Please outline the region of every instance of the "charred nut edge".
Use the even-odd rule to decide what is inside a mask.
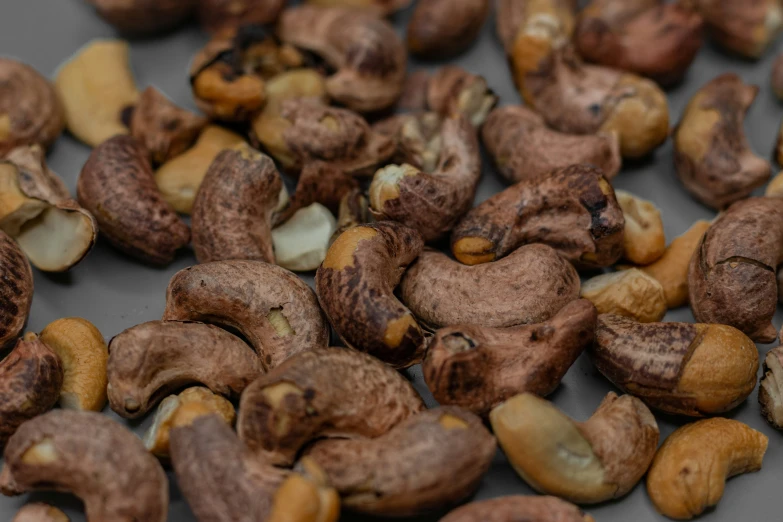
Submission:
[[[612,313],[630,317],[640,322],[646,323],[660,321],[664,316],[667,310],[666,301],[663,287],[655,278],[636,268],[624,271],[604,274],[592,278],[583,283],[581,290],[581,296],[594,304],[599,314]]]

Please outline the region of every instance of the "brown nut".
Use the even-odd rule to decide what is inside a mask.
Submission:
[[[703,38],[703,20],[696,10],[683,3],[664,3],[660,0],[593,0],[581,11],[573,39],[577,49],[585,60],[606,66],[624,70],[648,77],[665,87],[681,81],[702,46]]]
[[[45,150],[59,137],[65,126],[64,110],[53,85],[30,66],[8,58],[0,58],[0,158],[18,146],[40,144]]]
[[[426,107],[420,107],[420,110],[428,109],[437,113],[443,117],[450,117],[456,113],[464,114],[475,127],[480,127],[486,119],[489,113],[498,102],[498,96],[488,87],[486,79],[482,76],[471,73],[460,67],[452,65],[448,65],[440,68],[428,78],[426,85]]]
[[[662,285],[651,276],[637,269],[632,269],[624,271],[599,275],[592,278],[583,283],[581,290],[581,296],[594,304],[599,314],[616,314],[632,318],[642,323],[657,322],[664,318],[667,310],[665,295]]]
[[[472,207],[478,183],[481,177],[481,158],[474,128],[464,115],[446,119],[439,134],[439,139],[442,143],[437,166],[433,172],[428,173],[408,164],[387,166],[377,171],[369,188],[369,200],[373,215],[378,220],[390,220],[397,221],[418,231],[426,242],[435,241],[450,232],[459,219]]]
[[[706,509],[717,505],[723,495],[726,479],[736,475],[760,470],[769,439],[763,434],[738,421],[721,418],[713,418],[698,421],[681,427],[668,437],[657,453],[648,474],[647,481],[647,490],[653,504],[658,512],[672,519],[690,519],[703,513]]]
[[[122,33],[139,35],[157,33],[170,30],[180,25],[194,13],[198,0],[87,0],[96,10],[99,16]]]
[[[15,347],[0,363],[0,447],[4,446],[9,437],[25,422],[50,410],[57,402],[63,380],[63,371],[61,362],[57,355],[33,333],[28,333],[16,343]]]
[[[777,0],[693,0],[697,6],[706,23],[713,40],[729,51],[751,59],[759,58],[780,32],[783,27],[783,9]]]
[[[6,495],[18,495],[29,491],[50,490],[72,493],[83,501],[87,520],[94,522],[166,522],[169,497],[169,484],[163,469],[155,457],[148,453],[138,437],[120,424],[96,412],[65,410],[55,410],[26,422],[11,438],[4,452],[4,464],[0,478],[0,491]]]
[[[699,201],[716,209],[722,209],[734,202],[750,195],[753,190],[765,184],[771,174],[770,164],[753,153],[745,135],[742,122],[758,91],[758,87],[745,84],[737,74],[727,73],[719,76],[704,86],[691,98],[679,123],[674,132],[675,164],[677,175],[687,190]]]
[[[321,7],[306,5],[289,8],[283,12],[278,27],[278,33],[283,41],[321,56],[338,71],[326,80],[326,89],[331,98],[350,109],[359,112],[374,112],[391,107],[401,95],[406,74],[407,56],[404,44],[390,24],[368,12],[341,7]]]
[[[345,171],[331,163],[320,161],[314,161],[305,165],[298,180],[295,192],[284,209],[275,213],[273,221],[276,226],[286,222],[297,212],[315,203],[319,203],[330,210],[333,214],[337,214],[342,200],[348,194],[359,187],[359,183]]]
[[[26,505],[19,510],[11,522],[70,522],[70,518],[63,512],[57,508],[43,503],[35,503]]]
[[[384,16],[388,16],[397,11],[407,8],[412,2],[412,0],[306,0],[307,3],[314,5],[326,7],[343,6],[358,9],[363,9]]]
[[[407,164],[431,174],[437,168],[443,147],[442,130],[444,120],[437,112],[420,112],[413,114],[400,114],[381,120],[372,126],[373,131],[392,140],[395,148],[391,161],[398,164]]]
[[[778,98],[783,99],[783,52],[776,57],[773,65],[770,78],[773,91]]]
[[[340,235],[349,229],[372,221],[372,217],[369,211],[369,204],[366,197],[361,190],[357,188],[345,195],[341,199],[338,212],[337,227],[329,243],[330,247]]]
[[[688,274],[689,300],[696,320],[700,322],[721,323],[736,327],[757,342],[770,343],[777,337],[777,332],[771,321],[775,312],[778,296],[776,273],[783,259],[783,198],[761,197],[737,202],[719,216],[706,233],[692,258]]]
[[[596,320],[596,310],[587,300],[577,300],[568,304],[549,320],[541,323],[510,328],[489,328],[472,325],[451,326],[438,330],[430,342],[422,370],[428,387],[439,404],[463,407],[480,416],[486,416],[492,408],[516,394],[526,392],[544,396],[553,392],[567,371],[593,339]]]
[[[624,259],[638,265],[648,265],[660,259],[666,251],[666,241],[663,223],[659,209],[651,202],[640,198],[626,191],[615,190],[615,195],[618,203],[622,209],[625,221],[624,234]]]
[[[351,349],[341,348],[325,348],[297,355],[253,382],[242,394],[236,431],[249,449],[275,465],[291,466],[299,452],[307,443],[323,437],[354,438],[374,438],[382,435],[407,418],[425,409],[422,399],[407,380],[393,369],[373,357]]]
[[[632,490],[645,474],[655,455],[659,438],[659,429],[654,416],[640,400],[629,395],[618,396],[610,391],[590,418],[584,422],[576,422],[557,409],[553,404],[530,393],[519,394],[492,410],[490,417],[493,430],[501,447],[517,473],[532,487],[541,493],[554,495],[576,503],[593,504],[624,496]]]
[[[286,5],[286,0],[198,0],[198,15],[202,26],[206,31],[216,34],[226,34],[246,24],[264,25],[274,23]]]
[[[536,242],[550,245],[571,262],[590,267],[601,267],[613,265],[623,255],[624,217],[613,190],[600,169],[586,164],[579,164],[558,169],[545,177],[520,182],[495,195],[468,212],[453,231],[451,239],[452,252],[459,262],[471,265],[489,262],[504,257],[522,245]]]
[[[506,327],[543,322],[552,317],[568,303],[578,298],[580,283],[575,268],[549,246],[541,244],[524,245],[499,261],[473,266],[466,266],[435,250],[425,250],[406,272],[400,285],[402,300],[422,323],[433,329],[460,324],[475,324],[488,327]]]
[[[265,370],[276,367],[286,359],[298,353],[328,346],[329,329],[314,293],[306,283],[294,274],[280,267],[257,261],[222,261],[199,265],[184,269],[173,276],[167,289],[163,320],[203,321],[231,328],[240,332],[257,353]]]
[[[771,425],[779,430],[783,430],[783,348],[778,347],[767,353],[764,364],[762,377],[760,383],[758,398],[761,408],[762,414]]]
[[[489,468],[496,451],[496,440],[486,429],[479,418],[467,411],[454,407],[443,407],[425,411],[410,417],[379,437],[365,440],[327,440],[316,443],[306,455],[323,469],[329,481],[338,491],[346,508],[356,512],[389,516],[409,516],[454,505],[472,494]]]
[[[108,381],[108,397],[111,408],[123,418],[136,418],[145,414],[164,398],[185,386],[196,383],[202,384],[217,394],[236,398],[256,378],[264,371],[262,362],[249,346],[237,337],[217,327],[195,322],[163,321],[151,321],[127,329],[110,340],[107,369]]]
[[[592,164],[601,169],[608,180],[618,175],[622,162],[616,133],[600,133],[593,135],[579,135],[562,133],[548,128],[542,116],[524,106],[504,106],[492,111],[482,129],[482,140],[502,177],[510,183],[540,178],[555,170],[582,163]]]
[[[0,348],[4,348],[10,341],[18,337],[22,331],[29,315],[33,297],[33,278],[32,271],[29,261],[16,242],[6,234],[0,230],[0,309],[4,310],[0,324]]]
[[[755,387],[759,363],[757,350],[752,341],[738,330],[727,325],[678,323],[672,322],[643,324],[622,316],[607,314],[599,316],[595,342],[589,353],[592,361],[600,372],[619,388],[642,399],[650,407],[669,413],[692,416],[712,415],[729,411],[745,400]]]
[[[591,516],[584,513],[576,506],[558,498],[549,496],[517,496],[506,496],[493,499],[473,502],[456,509],[440,520],[440,522],[514,522],[520,520],[531,522],[596,522]]]
[[[490,0],[422,0],[416,5],[407,27],[407,47],[412,54],[428,58],[446,59],[461,54],[473,45],[479,34],[490,12]]]

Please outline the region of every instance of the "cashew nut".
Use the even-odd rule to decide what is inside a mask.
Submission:
[[[372,126],[373,130],[383,136],[390,138],[394,144],[395,149],[391,161],[398,164],[408,164],[427,173],[434,172],[438,165],[443,145],[442,130],[444,119],[436,112],[420,112],[415,114],[399,114],[376,123]]]
[[[291,271],[302,272],[316,270],[326,257],[330,239],[336,230],[337,224],[335,217],[327,208],[318,203],[314,203],[309,206],[298,210],[285,222],[271,231],[271,237],[275,252],[276,264]]]
[[[550,522],[554,520],[561,522],[596,522],[592,517],[584,513],[576,506],[558,498],[549,496],[524,496],[518,495],[501,497],[493,499],[473,502],[451,511],[446,517],[442,518],[439,522],[513,522],[519,520],[524,520],[528,522]]]
[[[594,304],[599,314],[609,313],[629,317],[643,323],[656,322],[663,318],[667,310],[665,295],[662,285],[653,277],[638,269],[632,269],[624,271],[604,274],[592,278],[583,283],[581,290],[581,296]]]
[[[314,161],[305,165],[298,180],[295,192],[285,206],[273,217],[276,226],[286,222],[297,212],[317,203],[334,213],[338,213],[342,199],[360,186],[357,180],[340,168],[331,163],[320,161]]]
[[[286,5],[286,0],[198,0],[198,14],[202,27],[210,33],[221,34],[229,33],[233,30],[248,25],[267,25],[275,22]]]
[[[727,50],[747,58],[758,59],[780,32],[783,27],[783,9],[777,0],[753,0],[749,2],[745,0],[691,0],[697,7],[704,19],[713,39]]]
[[[99,16],[122,33],[139,34],[151,34],[170,30],[182,24],[195,10],[198,0],[87,0],[96,10]]]
[[[666,250],[666,241],[662,218],[659,209],[651,202],[640,198],[630,193],[620,190],[615,190],[615,195],[618,203],[622,209],[625,221],[624,236],[624,258],[633,263],[640,265],[649,265],[662,257]]]
[[[366,197],[360,189],[357,188],[344,195],[340,202],[338,213],[337,227],[329,243],[330,247],[342,233],[349,229],[373,221],[369,211],[369,204]]]
[[[16,242],[0,229],[0,309],[5,310],[0,319],[0,348],[4,348],[13,339],[17,338],[22,331],[29,315],[33,297],[33,276],[29,261]]]
[[[353,8],[364,9],[385,16],[391,15],[393,13],[406,8],[411,4],[412,0],[306,0],[309,4],[326,7],[343,6]]]
[[[35,503],[26,505],[19,510],[11,522],[70,522],[70,518],[63,512],[55,507],[40,503]]]
[[[416,5],[407,27],[407,48],[413,54],[425,57],[442,59],[456,56],[470,48],[477,38],[489,14],[490,8],[490,0],[422,0]]]
[[[772,426],[783,431],[783,348],[778,347],[767,353],[764,364],[764,369],[759,389],[758,399],[761,406],[762,414]]]

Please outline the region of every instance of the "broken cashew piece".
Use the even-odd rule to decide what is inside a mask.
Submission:
[[[439,522],[513,522],[517,520],[524,520],[528,522],[550,522],[554,520],[561,522],[596,522],[593,518],[580,510],[577,506],[556,497],[548,496],[529,496],[516,495],[495,498],[490,500],[476,501],[465,505],[452,511]]]
[[[11,522],[70,522],[70,518],[58,508],[42,503],[34,503],[23,506],[16,514]]]
[[[6,311],[0,325],[0,348],[4,348],[12,340],[17,338],[22,331],[29,315],[33,297],[33,278],[31,266],[26,256],[13,239],[0,230],[0,302]]]
[[[779,430],[783,430],[783,348],[778,347],[767,353],[764,364],[764,368],[760,384],[758,398],[761,408],[762,414],[771,425]]]
[[[337,224],[335,217],[327,208],[318,203],[314,203],[295,212],[291,218],[271,231],[271,236],[275,254],[276,264],[291,271],[299,272],[312,271],[317,269],[326,257],[330,239],[336,230]]]
[[[625,219],[624,238],[624,259],[638,265],[649,265],[662,257],[666,249],[666,241],[663,223],[659,209],[651,202],[640,198],[628,192],[620,190],[615,190],[616,199],[622,210]]]
[[[623,271],[603,274],[592,278],[583,283],[581,290],[581,296],[594,304],[599,314],[609,313],[629,317],[643,323],[656,322],[662,320],[667,310],[665,295],[662,285],[653,277],[638,269],[631,269]]]

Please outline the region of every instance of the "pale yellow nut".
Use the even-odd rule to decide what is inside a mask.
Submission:
[[[336,230],[337,226],[336,219],[328,209],[319,203],[314,203],[309,206],[299,209],[289,220],[272,230],[272,239],[274,247],[276,264],[288,270],[299,272],[316,270],[325,258],[330,239]]]
[[[637,265],[648,265],[662,257],[666,249],[666,242],[663,223],[659,209],[651,202],[637,197],[630,193],[620,190],[615,190],[615,195],[624,215],[625,220],[624,235],[624,258]]]
[[[641,322],[657,322],[663,318],[667,310],[667,305],[663,287],[656,279],[637,269],[631,269],[626,271],[604,274],[591,278],[582,285],[581,296],[594,304],[599,314],[611,313],[633,318]]]

